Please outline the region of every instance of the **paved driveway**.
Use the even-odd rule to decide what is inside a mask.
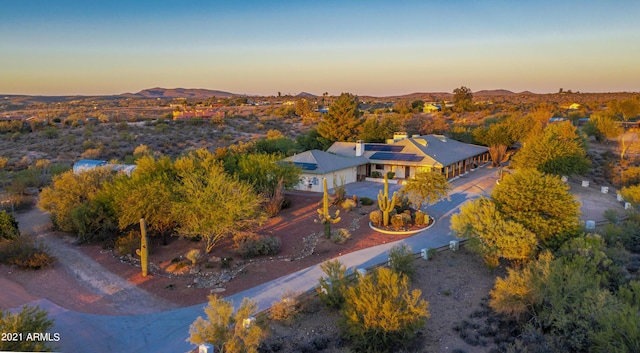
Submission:
[[[71,352],[83,349],[98,353],[103,352],[186,352],[194,348],[184,340],[189,336],[189,326],[199,316],[204,316],[205,303],[189,307],[157,313],[127,316],[105,316],[85,314],[71,311],[59,307],[45,299],[33,303],[47,310],[56,321],[52,331],[60,334],[59,349],[64,352]],[[370,266],[387,261],[387,252],[393,246],[404,243],[412,247],[416,252],[423,248],[435,248],[447,245],[454,237],[450,231],[450,216],[456,212],[459,206],[467,200],[483,195],[487,195],[495,184],[495,170],[482,168],[452,182],[453,189],[449,200],[444,200],[425,208],[436,220],[436,224],[431,228],[406,239],[365,249],[338,257],[341,262],[350,268]],[[323,275],[318,264],[229,297],[238,306],[243,297],[248,297],[256,301],[260,310],[268,308],[288,290],[303,292],[316,287],[318,279]],[[366,196],[376,200],[378,191],[384,186],[378,183],[367,182],[348,185],[347,192],[351,195]],[[392,185],[389,192],[397,191],[400,186]]]

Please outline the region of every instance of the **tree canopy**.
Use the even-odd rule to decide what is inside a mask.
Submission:
[[[362,114],[359,109],[359,99],[354,95],[347,93],[342,93],[329,108],[329,111],[323,117],[317,127],[317,131],[322,138],[330,142],[341,141],[355,141],[359,132],[359,126],[363,123]]]
[[[407,180],[402,189],[407,193],[411,202],[417,205],[419,211],[423,203],[430,204],[434,203],[443,198],[448,197],[450,186],[447,180],[441,173],[433,172],[417,172],[415,177]]]
[[[586,155],[586,141],[578,132],[575,127],[568,122],[564,122],[549,125],[539,134],[533,134],[526,141],[518,153],[514,156],[513,163],[516,168],[535,168],[541,172],[559,175],[567,175],[584,174],[589,170],[590,162]]]
[[[261,200],[253,190],[252,186],[226,174],[221,164],[216,160],[215,156],[203,148],[177,160],[175,164],[178,181],[174,206],[175,216],[181,220],[178,229],[179,233],[189,237],[202,237],[205,242],[205,250],[208,254],[219,241],[223,239],[260,222],[262,218],[260,207]]]
[[[458,110],[465,111],[471,111],[474,109],[473,102],[473,95],[471,89],[464,86],[460,86],[462,87],[454,89],[453,93],[454,95],[453,100],[455,105]]]
[[[507,217],[521,224],[536,235],[541,243],[548,243],[555,237],[575,233],[579,226],[580,205],[569,191],[569,186],[563,183],[560,177],[542,173],[534,169],[524,169],[504,178],[492,191],[491,198],[496,204],[498,210]]]

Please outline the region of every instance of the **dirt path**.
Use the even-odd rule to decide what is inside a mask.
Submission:
[[[91,258],[79,251],[73,243],[73,238],[59,235],[49,231],[50,225],[49,215],[35,208],[26,212],[17,214],[16,218],[22,232],[33,236],[44,245],[49,253],[57,258],[57,266],[61,266],[67,274],[71,276],[82,289],[89,292],[94,298],[90,302],[98,302],[102,306],[112,310],[109,314],[126,315],[134,315],[174,309],[176,305],[167,301],[160,299],[130,283],[126,280],[110,272]],[[76,291],[75,288],[66,288],[67,291]]]

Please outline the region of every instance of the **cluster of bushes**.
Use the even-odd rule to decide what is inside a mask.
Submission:
[[[396,351],[406,348],[415,343],[416,333],[426,324],[426,320],[429,316],[428,303],[422,299],[420,290],[410,290],[409,281],[415,273],[411,248],[403,245],[392,249],[389,254],[391,267],[375,269],[363,275],[359,271],[353,276],[347,275],[347,268],[336,259],[320,265],[326,276],[320,278],[317,292],[321,301],[331,308],[339,310],[341,317],[339,324],[342,330],[343,337],[356,351]]]
[[[244,232],[238,234],[233,238],[236,250],[241,257],[248,258],[265,255],[267,256],[276,254],[280,252],[281,242],[279,238],[275,236],[260,236],[254,233],[248,232]]]
[[[46,253],[41,244],[37,246],[30,237],[20,235],[18,223],[12,214],[2,210],[0,213],[0,263],[8,265],[15,265],[24,269],[38,269],[50,266],[55,262],[55,258]]]

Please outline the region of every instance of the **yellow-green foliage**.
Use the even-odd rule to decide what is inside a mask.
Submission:
[[[351,211],[355,206],[356,208],[356,201],[355,201],[352,199],[346,199],[341,202],[341,207],[346,210],[349,211]]]
[[[429,316],[428,303],[421,296],[421,291],[417,289],[410,291],[408,277],[386,268],[380,268],[363,278],[356,284],[345,291],[345,304],[342,313],[343,318],[341,323],[345,334],[355,345],[357,350],[368,351],[385,351],[400,348],[408,343],[425,324]]]
[[[426,225],[428,222],[429,218],[428,218],[427,214],[421,211],[417,211],[415,214],[415,219],[414,221],[416,225]]]
[[[539,286],[546,281],[549,274],[553,255],[548,251],[541,253],[538,259],[527,266],[520,269],[508,268],[508,276],[504,278],[497,277],[494,288],[490,293],[491,297],[489,305],[496,312],[510,317],[516,319],[520,318],[527,313],[533,304],[541,302]]]
[[[395,230],[399,230],[405,226],[405,220],[403,216],[403,214],[396,214],[391,217],[391,224],[392,226]]]
[[[273,303],[269,311],[269,318],[272,320],[289,322],[296,316],[297,312],[297,308],[298,302],[296,298],[297,294],[287,291],[282,297],[280,301]]]
[[[640,205],[640,185],[634,185],[636,186],[623,187],[620,193],[623,197],[625,201],[629,202],[635,205]]]
[[[338,259],[332,260],[320,264],[320,268],[322,269],[326,276],[319,279],[319,284],[317,291],[320,300],[328,306],[334,308],[341,308],[344,302],[344,292],[349,284],[349,280],[346,276],[346,267]]]
[[[534,233],[528,230],[522,225],[516,222],[506,219],[504,215],[497,210],[495,205],[490,199],[482,197],[462,205],[460,213],[452,216],[451,229],[460,237],[465,237],[470,239],[471,248],[482,255],[488,265],[494,267],[498,265],[500,258],[523,263],[529,260],[535,253],[538,241]]]
[[[3,338],[0,342],[0,351],[28,352],[52,351],[55,347],[49,342],[45,340],[43,341],[36,339],[27,339],[27,333],[39,333],[52,332],[51,330],[54,326],[54,320],[48,318],[48,313],[37,306],[26,306],[25,304],[20,312],[14,313],[0,309],[0,328]],[[4,334],[17,333],[22,335],[22,340],[7,340]]]
[[[500,212],[510,219],[521,224],[527,229],[535,234],[541,243],[547,243],[563,235],[575,233],[580,227],[580,205],[569,191],[569,186],[563,183],[559,177],[539,172],[534,169],[525,169],[508,176],[492,191],[491,197]]]
[[[98,192],[102,190],[104,183],[113,179],[113,173],[107,168],[96,168],[80,173],[76,173],[69,171],[53,177],[52,185],[43,189],[39,197],[38,207],[51,213],[51,217],[54,225],[64,232],[75,232],[76,228],[72,219],[72,211],[95,198]]]
[[[382,223],[382,212],[378,210],[373,210],[375,211],[371,211],[369,215],[369,218],[371,222],[374,226],[380,226]]]
[[[209,304],[205,308],[206,320],[199,316],[192,324],[189,330],[190,336],[187,341],[196,345],[207,343],[213,345],[216,352],[236,353],[253,352],[257,352],[257,348],[262,340],[265,336],[263,329],[255,322],[249,323],[248,319],[254,316],[257,312],[257,304],[245,297],[235,314],[232,303],[216,296],[210,294],[209,299]]]

